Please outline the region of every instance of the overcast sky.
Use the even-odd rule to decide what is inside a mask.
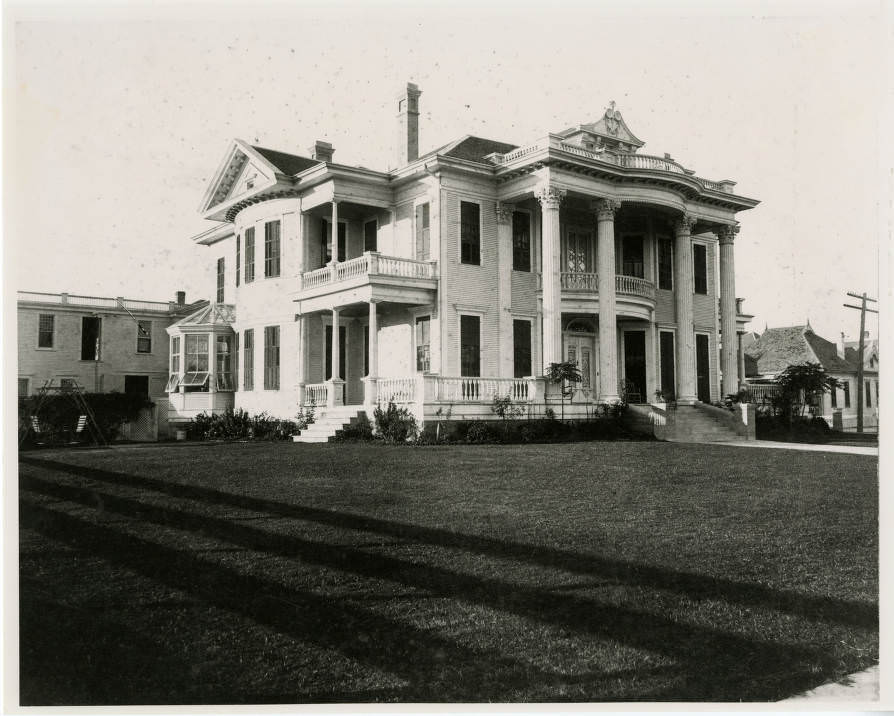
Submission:
[[[199,6],[144,9],[137,5],[18,11],[19,23],[7,23],[6,64],[6,254],[7,288],[166,300],[184,288],[190,300],[210,296],[210,250],[192,245],[189,238],[205,228],[196,209],[232,137],[303,155],[316,138],[331,141],[338,162],[385,168],[394,131],[395,94],[408,79],[422,88],[420,133],[422,152],[468,133],[519,144],[601,116],[612,99],[648,154],[669,154],[702,177],[736,180],[738,193],[761,200],[759,207],[742,213],[736,248],[736,284],[756,329],[809,322],[827,339],[858,332],[859,313],[842,307],[848,290],[878,295],[879,243],[887,229],[890,185],[879,135],[892,34],[879,3],[752,3],[710,5],[605,4],[468,4],[424,9],[355,5]]]

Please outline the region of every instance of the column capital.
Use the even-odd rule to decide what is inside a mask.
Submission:
[[[535,192],[535,196],[541,204],[542,208],[547,209],[558,209],[560,204],[566,195],[566,190],[548,184],[539,186]]]
[[[514,209],[514,205],[510,204],[505,204],[501,202],[497,202],[495,208],[496,219],[498,224],[508,224],[511,220]]]
[[[616,199],[602,198],[604,199],[596,199],[591,201],[591,208],[597,215],[597,220],[613,220],[616,213],[621,208],[621,201]]]
[[[674,227],[676,235],[686,234],[690,234],[692,227],[697,223],[697,217],[691,214],[684,213],[674,221]]]
[[[714,232],[717,236],[721,245],[726,244],[733,244],[735,240],[736,235],[739,231],[739,227],[736,223],[735,225],[726,225],[721,227]]]

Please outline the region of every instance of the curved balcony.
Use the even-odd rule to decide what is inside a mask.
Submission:
[[[648,311],[655,308],[656,288],[652,281],[634,276],[616,274],[614,287],[619,314],[640,318],[648,318]],[[599,298],[598,274],[594,272],[562,272],[560,276],[563,310],[572,310],[590,305]],[[538,273],[538,289],[542,291],[542,275]]]

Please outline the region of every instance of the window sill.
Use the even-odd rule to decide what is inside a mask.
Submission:
[[[35,348],[35,350],[39,351],[50,352],[58,350],[54,347],[39,347],[39,346]]]

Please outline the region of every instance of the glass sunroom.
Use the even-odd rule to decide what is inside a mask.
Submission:
[[[200,309],[167,328],[170,339],[170,372],[166,388],[169,399],[169,420],[173,422],[186,422],[200,413],[219,413],[234,406],[234,393],[236,386],[236,357],[238,353],[237,337],[232,328],[235,317],[235,305],[214,303]]]

